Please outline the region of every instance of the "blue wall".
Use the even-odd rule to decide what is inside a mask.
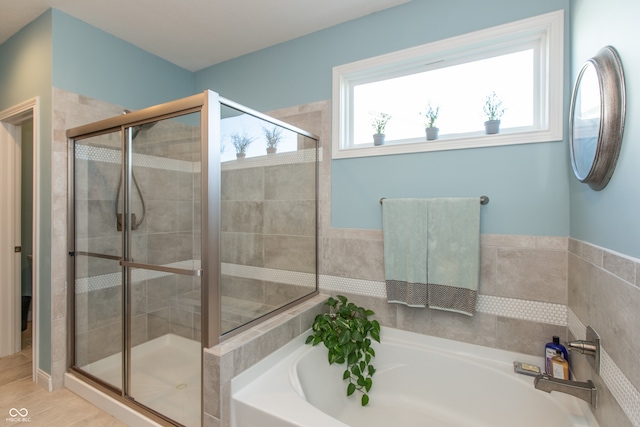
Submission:
[[[569,230],[569,196],[567,143],[559,142],[354,159],[332,161],[332,226],[337,227],[364,228],[381,228],[381,211],[378,201],[379,197],[489,196],[492,202],[483,208],[482,233],[548,235],[568,236]],[[231,99],[263,111],[323,100],[330,99],[332,70],[335,66],[561,9],[565,9],[565,30],[568,35],[569,0],[544,0],[536,1],[488,0],[480,2],[465,0],[436,1],[430,0],[415,0],[406,4],[352,21],[196,72],[196,89],[210,88]],[[569,68],[568,53],[564,71],[568,82]],[[565,100],[569,99],[569,84],[565,89]],[[565,52],[570,51],[567,37]]]
[[[640,74],[640,58],[638,51],[637,41],[640,37],[640,29],[637,23],[637,18],[640,14],[640,3],[626,0],[611,0],[606,3],[606,8],[599,0],[572,0],[572,81],[574,81],[583,63],[605,45],[612,45],[617,49],[624,67],[626,83],[626,119],[622,147],[616,169],[609,184],[602,191],[596,192],[572,177],[570,181],[571,197],[571,236],[636,258],[640,258],[640,192],[637,187],[640,180],[640,124],[635,119],[640,112],[640,85],[636,79]]]
[[[48,11],[15,34],[0,46],[0,111],[36,97],[40,99],[40,149],[39,153],[40,167],[39,185],[40,189],[39,212],[40,218],[39,231],[41,248],[51,248],[51,160],[52,150],[51,127],[52,96],[51,83],[52,54],[51,43],[51,30],[52,26],[51,11]],[[37,258],[40,277],[40,286],[38,290],[38,333],[40,337],[38,350],[39,354],[39,368],[50,374],[51,358],[51,294],[50,290],[51,272],[51,259],[49,250],[42,250]]]
[[[138,109],[195,94],[195,78],[194,74],[57,10],[52,8],[0,45],[0,111],[37,96],[40,98],[40,195],[39,204],[41,249],[39,258],[40,282],[39,295],[39,368],[51,374],[51,232],[52,86],[134,109]]]
[[[133,45],[57,10],[53,9],[53,69],[52,79],[54,87],[133,109],[138,109],[189,96],[195,93],[194,74]]]

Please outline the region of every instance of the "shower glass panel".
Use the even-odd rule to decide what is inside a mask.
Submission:
[[[74,293],[75,303],[75,362],[83,370],[117,389],[122,389],[122,329],[122,270],[119,264],[122,254],[122,243],[121,234],[116,227],[115,215],[118,183],[121,175],[121,132],[117,131],[79,140],[75,142],[74,169],[75,197],[74,209],[75,221],[75,273],[76,281]]]
[[[221,123],[220,127],[222,148],[221,209],[221,275],[222,333],[228,332],[316,291],[316,228],[317,206],[316,190],[317,184],[317,141],[265,116],[254,115],[237,108],[222,104],[221,109]],[[236,156],[241,151],[245,156]]]
[[[199,272],[201,267],[200,186],[201,149],[200,126],[200,112],[151,122],[130,128],[130,152],[131,174],[123,181],[128,184],[125,210],[131,215],[131,232],[125,246],[126,268],[130,319],[128,395],[140,403],[184,425],[192,426],[200,424],[201,292]],[[125,155],[125,166],[129,159]]]
[[[204,93],[69,129],[69,261],[70,371],[161,424],[200,426],[202,414],[202,375],[202,350],[251,326],[253,321],[284,311],[289,304],[317,295],[317,210],[318,139],[301,130],[206,91]]]

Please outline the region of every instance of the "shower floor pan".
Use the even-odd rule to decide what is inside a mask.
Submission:
[[[200,426],[201,420],[201,360],[201,352],[200,343],[174,334],[167,334],[132,348],[131,357],[131,376],[130,395],[138,402],[186,426]],[[122,383],[121,371],[122,355],[118,353],[81,367],[85,371],[107,382],[120,388]]]

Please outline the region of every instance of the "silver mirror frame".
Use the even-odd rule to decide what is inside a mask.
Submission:
[[[618,53],[612,46],[606,46],[598,51],[596,55],[585,63],[577,77],[572,96],[569,121],[570,129],[570,144],[571,158],[574,174],[578,180],[589,185],[594,191],[600,191],[607,185],[614,171],[620,151],[624,128],[626,102],[624,73]],[[598,78],[600,93],[600,123],[598,131],[595,155],[591,167],[586,175],[582,174],[576,164],[575,154],[577,141],[574,134],[575,104],[580,88],[581,79],[586,69],[590,66],[594,67]]]

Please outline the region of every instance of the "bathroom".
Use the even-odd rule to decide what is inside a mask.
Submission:
[[[614,45],[621,54],[628,82],[627,125],[616,172],[606,189],[597,193],[573,179],[568,154],[568,128],[565,118],[564,142],[337,160],[325,162],[320,172],[321,218],[319,269],[322,293],[345,293],[376,311],[386,324],[422,333],[527,353],[537,353],[553,334],[569,339],[566,323],[513,316],[505,307],[488,305],[471,319],[386,306],[383,296],[371,290],[384,280],[382,268],[382,235],[377,221],[380,197],[398,197],[400,190],[410,184],[415,192],[437,182],[429,196],[456,195],[462,192],[491,197],[491,203],[483,208],[481,296],[546,303],[568,308],[583,325],[593,325],[601,334],[604,347],[628,381],[637,388],[640,384],[636,367],[640,340],[634,327],[639,317],[636,269],[640,254],[634,245],[640,231],[633,221],[640,198],[633,190],[637,178],[634,115],[635,88],[632,79],[640,65],[633,54],[634,16],[638,6],[628,0],[610,3],[605,7],[594,0],[526,2],[495,1],[481,6],[467,1],[439,2],[416,1],[196,72],[178,68],[55,9],[46,13],[1,46],[0,111],[33,96],[40,96],[41,177],[40,226],[41,237],[40,278],[39,370],[50,376],[53,388],[62,387],[62,374],[66,369],[65,261],[66,233],[66,129],[80,124],[78,120],[96,121],[106,116],[78,117],[84,107],[102,103],[137,109],[179,98],[211,88],[224,96],[318,134],[323,142],[331,140],[331,67],[560,9],[565,11],[564,118],[568,117],[570,87],[582,63],[604,45]],[[601,406],[596,411],[602,426],[634,425],[595,375],[586,369],[583,378],[592,377],[602,392]],[[156,78],[140,80],[127,75],[117,61],[131,59],[133,68]],[[18,78],[28,68],[39,70],[28,82]],[[115,55],[105,58],[95,46],[103,46]],[[432,14],[443,18],[427,24],[424,18]],[[388,176],[379,176],[379,170],[389,170]],[[219,418],[213,407],[208,415]],[[120,113],[114,108],[106,117]]]

